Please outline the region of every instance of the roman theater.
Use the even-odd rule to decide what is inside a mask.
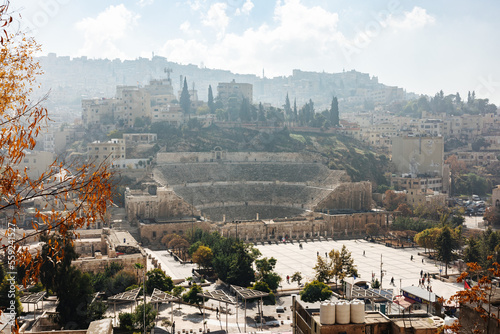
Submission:
[[[370,211],[372,204],[370,182],[352,182],[345,171],[331,170],[326,167],[320,155],[305,153],[227,152],[217,147],[210,152],[158,153],[155,166],[149,180],[142,181],[142,189],[127,189],[125,194],[126,212],[129,220],[137,222],[140,226],[141,240],[146,243],[158,243],[163,235],[169,233],[182,234],[195,227],[217,231],[226,236],[233,236],[254,242],[269,240],[298,239],[325,237],[347,237],[364,235],[366,224],[372,222],[382,225],[386,223],[385,214]]]

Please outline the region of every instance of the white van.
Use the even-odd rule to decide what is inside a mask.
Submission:
[[[477,195],[472,195],[472,200],[475,201],[479,201],[480,199],[481,198]]]

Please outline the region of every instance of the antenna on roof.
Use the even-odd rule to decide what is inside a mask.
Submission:
[[[170,80],[170,73],[171,73],[174,71],[170,68],[164,68],[164,72],[167,73],[167,78],[169,82]]]

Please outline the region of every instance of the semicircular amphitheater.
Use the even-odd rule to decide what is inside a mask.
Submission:
[[[371,186],[369,182],[351,183],[348,176],[344,171],[330,170],[323,164],[314,160],[311,155],[295,153],[232,153],[213,151],[209,153],[168,153],[158,154],[156,167],[153,172],[153,177],[159,189],[154,191],[156,196],[164,198],[151,215],[164,218],[180,218],[192,215],[198,215],[212,221],[226,221],[267,219],[299,216],[308,210],[315,211],[343,210],[364,211],[371,209]],[[140,214],[144,217],[149,215]]]

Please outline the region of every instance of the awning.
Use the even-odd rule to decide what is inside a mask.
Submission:
[[[409,298],[400,295],[395,297],[394,298],[393,302],[399,305],[405,309],[409,308],[415,301]]]

